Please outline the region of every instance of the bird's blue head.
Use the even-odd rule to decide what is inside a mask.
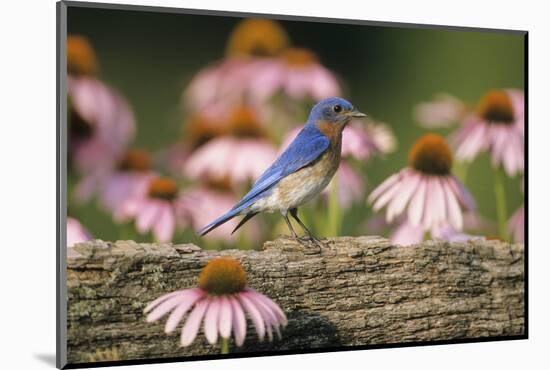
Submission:
[[[343,127],[354,117],[358,118],[361,117],[365,117],[366,115],[357,110],[350,102],[342,98],[337,97],[325,98],[319,102],[312,108],[308,121],[310,123],[326,122],[332,124]]]

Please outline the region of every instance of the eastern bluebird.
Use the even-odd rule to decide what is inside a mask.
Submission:
[[[352,117],[365,117],[365,115],[354,108],[352,104],[344,99],[335,97],[322,100],[313,107],[305,126],[289,146],[277,159],[257,180],[250,191],[229,211],[200,230],[199,234],[204,235],[233,218],[240,215],[245,215],[233,231],[234,232],[259,212],[281,212],[294,238],[299,239],[288,217],[289,213],[299,224],[311,240],[318,241],[298,217],[297,208],[321,192],[328,184],[339,166],[341,154],[342,132]]]

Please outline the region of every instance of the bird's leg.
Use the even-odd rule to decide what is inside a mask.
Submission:
[[[288,215],[286,212],[282,213],[282,214],[293,237],[298,240],[299,239],[298,236],[293,228],[293,227],[288,217]]]
[[[297,212],[297,208],[293,208],[289,210],[291,215],[299,224],[305,233],[308,235],[309,239],[317,243],[320,243],[320,240],[316,237],[313,234],[298,217]]]

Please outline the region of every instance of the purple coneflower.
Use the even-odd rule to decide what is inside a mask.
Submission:
[[[171,311],[165,325],[165,332],[170,333],[174,331],[184,316],[188,314],[181,332],[181,345],[185,347],[190,345],[195,340],[202,322],[205,336],[210,344],[216,344],[220,336],[222,341],[221,349],[222,353],[228,353],[228,341],[232,334],[237,346],[242,346],[245,340],[247,328],[246,321],[246,313],[250,317],[255,327],[259,340],[263,340],[266,333],[271,341],[275,330],[280,339],[280,328],[286,326],[287,322],[285,314],[277,304],[266,296],[248,287],[246,274],[240,263],[234,259],[226,257],[211,259],[200,274],[197,288],[185,289],[166,294],[153,301],[143,311],[148,314],[147,322],[155,322]]]
[[[451,95],[445,93],[441,93],[436,95],[432,101],[420,103],[414,108],[413,114],[416,121],[422,126],[429,129],[450,127],[460,121],[467,112],[467,107],[461,100]]]
[[[230,36],[227,46],[226,54],[231,57],[271,57],[280,54],[289,44],[289,39],[287,34],[278,22],[273,20],[265,19],[250,18],[242,21],[237,25]]]
[[[82,172],[94,171],[101,167],[105,167],[116,160],[124,151],[133,137],[135,129],[134,116],[126,100],[113,90],[98,80],[90,77],[68,78],[68,94],[70,101],[69,126],[69,144],[70,158]]]
[[[504,171],[509,177],[524,171],[524,93],[519,90],[509,89],[507,90],[492,90],[482,97],[475,112],[466,116],[462,125],[457,132],[453,134],[452,139],[457,148],[456,154],[459,159],[466,161],[470,161],[483,151],[490,151],[493,165],[495,169],[494,176],[495,195],[499,233],[500,238],[504,240],[508,239],[506,199],[504,181]]]
[[[67,47],[67,71],[70,76],[92,76],[97,74],[98,70],[98,64],[95,52],[89,41],[84,36],[73,34],[69,34],[67,37],[66,49]]]
[[[385,124],[381,123],[367,122],[369,123],[358,125],[350,124],[343,130],[342,145],[342,157],[352,157],[364,161],[370,159],[373,155],[380,154],[386,154],[395,150],[396,144],[396,139],[389,127]]]
[[[264,62],[279,55],[289,44],[288,36],[278,22],[265,19],[246,19],[239,23],[229,38],[226,53],[226,58],[205,68],[194,77],[184,94],[185,106],[191,111],[202,111],[221,106],[229,107],[245,103],[249,104],[257,101],[258,96],[249,93],[251,81],[262,74],[268,65]]]
[[[461,208],[468,210],[475,210],[474,200],[461,182],[451,173],[452,163],[452,154],[444,139],[436,134],[427,134],[419,139],[413,146],[409,154],[409,166],[391,176],[373,191],[367,200],[373,204],[373,208],[376,212],[386,206],[386,221],[389,223],[407,211],[407,220],[413,227],[422,226],[424,231],[443,226],[448,223],[456,230],[462,230],[463,224],[463,217]]]
[[[116,219],[117,218],[116,211],[120,208],[124,201],[143,189],[148,186],[154,174],[151,170],[151,160],[150,155],[147,151],[140,149],[131,149],[126,152],[118,163],[116,170],[112,172],[104,179],[102,189],[100,193],[100,201],[103,207],[114,213]]]
[[[524,170],[524,96],[522,91],[510,89],[508,90],[491,90],[482,98],[475,113],[467,115],[462,125],[452,137],[452,141],[457,146],[456,156],[459,160],[472,161],[480,152],[487,151],[491,152],[492,162],[495,167],[502,167],[510,177]]]
[[[148,185],[137,191],[120,205],[117,214],[121,221],[135,219],[137,231],[143,234],[151,231],[156,239],[161,242],[167,242],[171,240],[176,227],[176,216],[175,211],[178,200],[178,188],[175,181],[166,177],[156,177],[149,180]]]
[[[147,186],[149,181],[153,175],[151,171],[151,160],[150,155],[147,151],[140,149],[129,149],[123,154],[121,158],[114,166],[114,168],[106,168],[92,172],[81,179],[77,184],[75,190],[75,198],[82,203],[89,200],[98,192],[101,206],[113,214],[116,220],[118,218],[117,211],[125,200],[129,198],[135,193]]]
[[[122,153],[133,136],[135,128],[133,113],[125,99],[112,89],[95,78],[99,68],[94,50],[86,38],[79,35],[68,35],[67,40],[67,70],[68,74],[69,122],[68,132],[69,136],[69,156],[78,169],[85,172],[95,171],[99,167],[106,167]]]
[[[254,112],[248,108],[242,107],[235,110],[231,115],[225,129],[226,135],[218,137],[209,141],[190,154],[184,166],[184,174],[193,179],[209,179],[215,181],[223,181],[228,178],[233,185],[237,185],[252,181],[259,177],[263,172],[276,158],[276,151],[272,144],[267,140],[265,131],[258,121]]]
[[[270,60],[264,63],[262,73],[256,75],[250,84],[251,95],[260,97],[260,100],[266,100],[281,91],[292,99],[301,100],[306,98],[310,98],[315,101],[320,100],[327,97],[341,95],[341,89],[338,81],[332,72],[320,64],[315,54],[309,50],[302,48],[289,48],[284,50],[279,58]]]

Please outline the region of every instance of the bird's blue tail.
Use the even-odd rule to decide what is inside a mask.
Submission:
[[[239,215],[241,210],[240,208],[236,208],[231,210],[225,214],[221,216],[215,220],[198,231],[198,233],[202,236],[206,235],[208,233],[219,226],[227,222],[233,218]]]

